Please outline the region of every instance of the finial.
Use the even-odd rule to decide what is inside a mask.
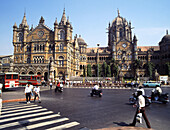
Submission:
[[[56,19],[54,24],[57,25],[58,25],[57,18]]]
[[[168,30],[166,30],[166,35],[168,35]]]
[[[64,6],[63,14],[65,14],[65,8]]]
[[[26,8],[24,8],[24,16],[26,16]]]
[[[17,26],[16,21],[13,27],[13,28],[17,28]]]
[[[118,16],[120,16],[119,8],[118,10],[117,8]]]
[[[41,16],[39,23],[44,24],[44,20],[45,21],[43,17]]]

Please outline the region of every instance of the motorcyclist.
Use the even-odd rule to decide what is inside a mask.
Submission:
[[[156,88],[152,90],[151,98],[154,99],[154,98],[156,99],[154,100],[159,100],[157,99],[159,98],[162,93],[162,90],[160,86],[157,86]],[[158,98],[157,98],[154,97],[158,97]]]
[[[99,88],[98,84],[95,84],[93,88],[92,89],[92,93],[95,93]]]
[[[60,86],[60,82],[57,82],[56,88],[55,91],[56,93],[57,91]]]

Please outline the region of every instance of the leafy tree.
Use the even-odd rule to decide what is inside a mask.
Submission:
[[[138,59],[137,59],[133,62],[133,66],[135,70],[141,68],[142,64],[142,62]]]
[[[155,66],[152,62],[148,62],[147,65],[147,69],[148,75],[151,79],[152,78],[154,66]]]
[[[118,77],[119,70],[118,67],[119,64],[118,63],[115,59],[112,59],[110,64],[111,66],[111,74],[115,76],[116,77]]]
[[[107,63],[105,62],[103,62],[103,76],[106,77],[107,73]]]
[[[86,67],[84,67],[83,70],[83,77],[86,77]]]
[[[99,73],[99,77],[101,77],[102,69],[102,65],[101,64],[97,64],[96,67],[96,77],[97,77]]]
[[[111,72],[110,65],[107,65],[107,75],[105,76],[110,77],[111,77]]]
[[[89,63],[87,66],[87,77],[92,77],[91,66]]]

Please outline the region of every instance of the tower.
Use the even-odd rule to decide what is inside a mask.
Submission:
[[[25,12],[21,23],[18,28],[15,22],[15,25],[14,23],[13,30],[13,37],[14,53],[14,63],[23,63],[25,60],[25,54],[24,56],[25,50],[25,46],[27,39],[27,35],[29,32],[29,27],[27,23],[26,15]]]

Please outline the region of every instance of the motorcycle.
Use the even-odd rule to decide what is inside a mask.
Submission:
[[[99,90],[92,89],[92,91],[90,91],[90,94],[92,98],[93,96],[94,95],[101,97],[102,97],[102,89],[97,89]]]
[[[135,92],[136,93],[132,93],[132,95],[129,99],[129,103],[134,105],[136,103],[137,99],[137,93]],[[151,103],[151,97],[149,96],[143,95],[143,96],[145,99],[145,106],[149,106]]]
[[[57,92],[63,92],[63,87],[59,87],[57,86],[55,90],[55,92],[59,91]]]
[[[169,102],[168,96],[169,97],[168,93],[163,94],[159,94],[161,95],[159,96],[153,92],[152,91],[151,98],[152,102],[159,102],[165,104]]]

